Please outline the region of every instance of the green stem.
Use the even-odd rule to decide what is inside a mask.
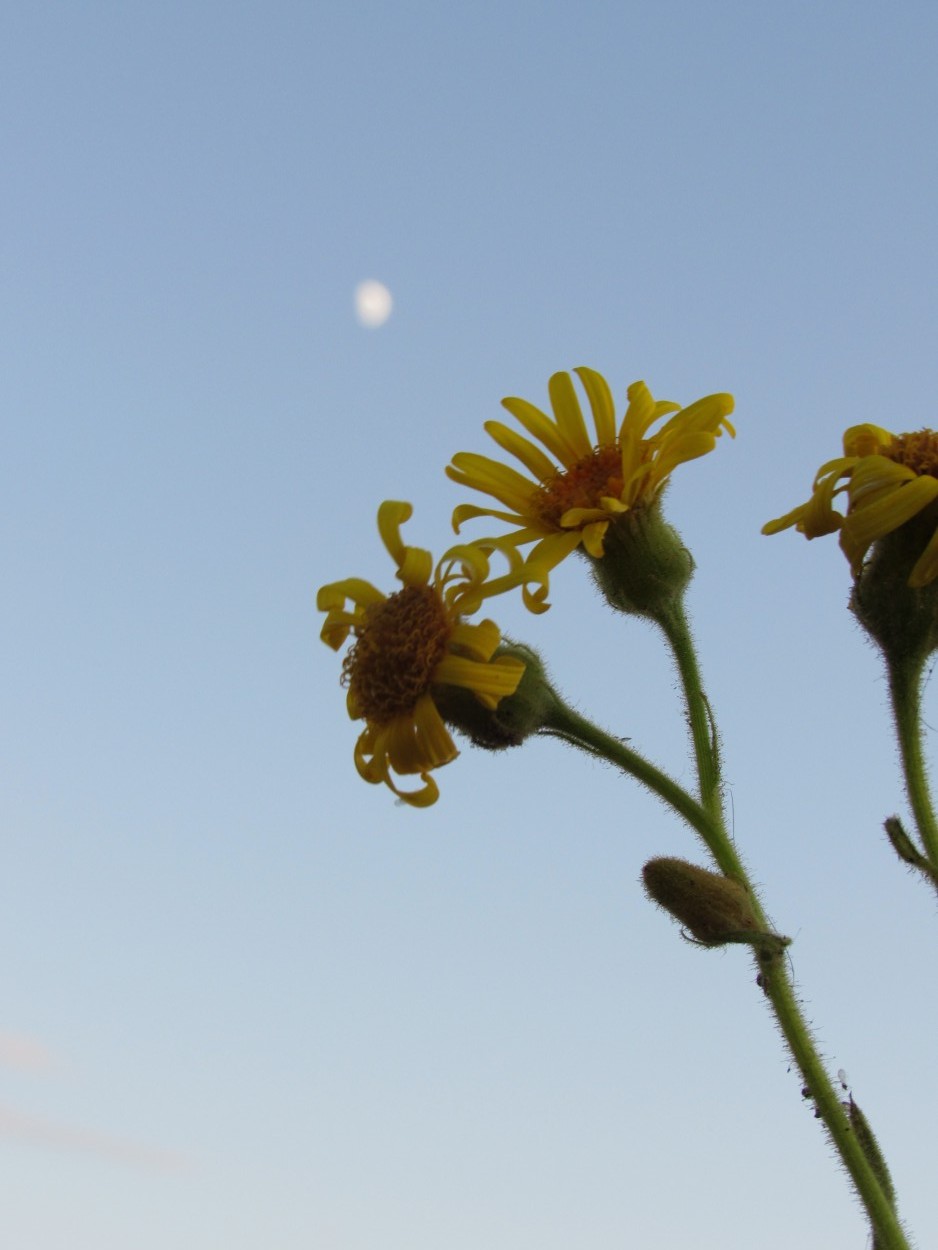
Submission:
[[[821,1059],[798,1004],[786,957],[777,948],[754,952],[761,967],[760,980],[787,1045],[814,1100],[816,1109],[856,1188],[874,1229],[877,1250],[907,1245],[893,1207],[892,1198],[883,1189],[853,1130],[843,1105]],[[681,679],[699,777],[701,801],[710,814],[719,821],[728,845],[722,799],[721,772],[717,733],[711,709],[703,689],[699,665],[682,598],[678,597],[656,615],[673,651]],[[735,874],[749,888],[757,914],[764,915],[755,889],[740,861]],[[928,797],[923,768],[920,774],[926,802]],[[914,725],[918,726],[918,710],[916,702]],[[915,734],[915,745],[920,748],[920,734]],[[918,680],[911,687],[917,697]],[[719,857],[716,862],[726,871]]]
[[[758,981],[770,1003],[780,1030],[818,1112],[864,1206],[875,1234],[877,1250],[911,1250],[890,1202],[864,1153],[820,1056],[798,1004],[787,960],[776,941],[752,947],[759,972]],[[563,740],[593,755],[611,761],[663,799],[698,832],[724,874],[740,880],[749,890],[758,922],[767,932],[771,928],[752,885],[718,814],[704,809],[686,791],[622,741],[606,733],[567,706],[554,691],[554,696],[540,732]],[[691,671],[698,673],[695,661]]]
[[[649,789],[677,812],[699,834],[723,872],[744,879],[744,870],[720,820],[707,811],[684,789],[640,754],[628,747],[624,741],[607,733],[572,709],[555,692],[551,707],[540,733],[559,738],[597,757],[609,760]]]
[[[894,660],[886,653],[892,703],[907,794],[927,857],[933,870],[938,872],[938,825],[931,797],[922,747],[921,708],[921,687],[924,664],[923,660],[902,658]]]
[[[684,693],[699,782],[701,804],[722,824],[724,820],[722,801],[719,748],[715,727],[709,703],[704,693],[695,649],[682,599],[678,597],[659,610],[654,618],[663,630],[674,655]]]
[[[610,761],[644,785],[678,813],[696,830],[716,858],[726,837],[720,825],[686,790],[620,739],[610,735],[566,705],[553,691],[553,698],[539,733],[559,738],[594,756]]]
[[[771,955],[771,964],[762,957],[761,984],[771,1004],[780,1029],[829,1136],[847,1171],[869,1218],[877,1250],[910,1250],[909,1243],[901,1227],[890,1195],[886,1193],[849,1121],[844,1105],[824,1066],[800,1009],[784,953]]]

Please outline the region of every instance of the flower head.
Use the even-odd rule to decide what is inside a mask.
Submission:
[[[450,762],[459,753],[433,698],[437,687],[459,687],[468,690],[485,706],[494,709],[502,698],[515,692],[526,667],[520,659],[494,655],[502,637],[492,620],[469,624],[462,617],[474,614],[485,599],[519,584],[521,559],[514,549],[506,549],[511,571],[502,577],[489,579],[489,554],[495,543],[455,546],[445,553],[434,569],[430,552],[403,544],[399,528],[413,513],[410,504],[388,501],[378,509],[378,528],[384,544],[395,563],[402,588],[387,596],[363,579],[351,578],[321,587],[316,606],[327,614],[320,637],[337,651],[351,634],[355,639],[343,662],[343,682],[346,686],[349,717],[366,721],[353,753],[356,767],[364,781],[387,784],[401,799],[415,806],[430,806],[438,796],[438,789],[429,772]],[[391,775],[419,775],[423,784],[417,791],[400,791]]]
[[[871,423],[848,428],[843,437],[844,455],[822,465],[815,478],[811,498],[785,515],[764,525],[762,533],[773,534],[793,526],[809,539],[839,531],[841,547],[850,562],[854,575],[858,575],[872,544],[911,522],[928,520],[924,545],[919,542],[907,581],[912,588],[923,587],[938,577],[938,514],[933,523],[922,515],[938,497],[938,434],[925,428],[915,433],[896,435]],[[834,508],[834,500],[838,494],[846,494],[847,506],[845,515]]]
[[[520,461],[531,477],[497,461],[475,453],[457,453],[446,471],[452,480],[493,497],[509,510],[503,511],[466,504],[455,509],[452,522],[456,530],[468,519],[488,515],[515,527],[504,539],[518,546],[535,543],[527,563],[547,573],[580,546],[595,559],[603,557],[606,530],[622,514],[647,507],[657,499],[670,474],[679,464],[710,452],[723,429],[735,433],[727,418],[734,408],[730,394],[710,395],[683,409],[677,403],[654,400],[644,381],[628,387],[629,405],[619,425],[607,380],[594,370],[578,367],[577,373],[589,401],[596,437],[589,432],[569,373],[556,372],[548,383],[553,418],[521,398],[508,397],[501,404],[541,446],[498,421],[486,421],[485,428],[499,446]],[[525,599],[530,609],[543,611],[546,580],[542,579],[542,592],[533,594],[525,587]],[[670,419],[654,428],[664,416]]]

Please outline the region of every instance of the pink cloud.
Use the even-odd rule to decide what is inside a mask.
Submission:
[[[37,1039],[29,1036],[11,1033],[0,1032],[0,1064],[25,1071],[38,1072],[48,1071],[56,1067],[55,1059],[47,1047]]]
[[[162,1172],[178,1172],[186,1168],[187,1161],[178,1153],[148,1146],[82,1128],[66,1126],[24,1113],[8,1107],[0,1106],[0,1135],[14,1138],[34,1144],[96,1155]]]

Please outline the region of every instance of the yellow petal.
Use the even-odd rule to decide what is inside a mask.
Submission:
[[[446,468],[446,475],[461,485],[489,494],[517,512],[524,513],[536,488],[536,484],[525,478],[515,470],[487,457],[472,453],[457,453]]]
[[[406,586],[425,586],[429,584],[433,568],[432,554],[428,551],[423,549],[407,546],[404,551],[404,556],[397,573],[399,580]]]
[[[938,480],[928,476],[914,478],[871,503],[852,508],[843,524],[842,537],[851,547],[865,549],[877,539],[893,531],[927,507],[938,495]]]
[[[384,501],[378,508],[378,528],[381,539],[398,568],[403,563],[405,546],[400,534],[400,526],[410,519],[413,510],[411,504],[400,501]]]
[[[364,606],[384,601],[386,596],[367,581],[355,577],[322,586],[317,593],[317,607],[321,612],[343,607],[346,601],[350,599],[355,603]]]
[[[920,588],[932,582],[938,575],[938,528],[913,569],[909,579],[909,585],[915,588]]]
[[[616,438],[616,426],[614,402],[606,379],[596,371],[585,367],[579,367],[574,370],[583,384],[589,401],[596,430],[598,446],[613,446]]]
[[[575,462],[578,457],[575,449],[563,435],[555,423],[531,403],[517,397],[506,397],[501,402],[503,407],[521,423],[527,431],[540,441],[554,456],[560,463],[567,466]]]
[[[391,777],[386,748],[386,735],[371,727],[360,738],[355,750],[355,764],[360,776],[371,784],[385,783],[403,802],[416,807],[428,807],[436,801],[439,795],[438,787],[427,771],[420,772],[422,788],[415,791],[403,791],[397,787]]]
[[[444,765],[456,757],[458,751],[429,694],[425,694],[418,701],[411,714],[397,717],[382,728],[381,742],[391,769],[400,775],[410,775],[424,772]]]
[[[547,595],[549,590],[549,575],[551,570],[558,565],[580,545],[581,531],[572,530],[551,535],[538,542],[528,555],[524,567],[525,580],[522,589],[523,600],[528,610],[537,615],[548,609]],[[533,591],[528,588],[533,585],[537,587]]]
[[[878,454],[889,449],[894,441],[894,436],[888,431],[881,427],[869,423],[865,423],[848,428],[842,437],[845,456],[856,457]]]
[[[698,400],[684,408],[658,431],[656,437],[666,435],[676,428],[684,432],[705,430],[717,435],[723,428],[734,438],[735,430],[727,418],[733,412],[735,404],[733,396],[727,393],[716,393]]]
[[[484,427],[491,437],[503,448],[522,462],[537,482],[546,481],[556,473],[557,467],[538,447],[500,422],[492,420],[485,422]]]
[[[563,513],[560,519],[561,526],[565,529],[582,528],[587,524],[603,521],[608,524],[609,518],[605,510],[600,507],[578,507],[569,509]]]
[[[833,495],[842,491],[843,487],[835,488],[837,479],[831,476],[812,496],[804,506],[798,528],[809,540],[835,532],[843,527],[844,521],[843,515],[832,508]]]
[[[799,505],[788,513],[778,518],[773,519],[763,525],[760,532],[764,535],[774,535],[792,526],[796,525],[802,514],[806,505]]]
[[[606,513],[610,513],[617,516],[630,510],[628,505],[617,498],[609,496],[601,496],[599,502],[602,508]]]
[[[388,775],[388,767],[387,756],[381,727],[369,724],[361,733],[356,743],[353,755],[355,766],[362,779],[372,784],[377,784],[386,780]]]
[[[464,503],[453,510],[452,521],[453,529],[458,533],[461,527],[465,521],[482,517],[492,517],[517,526],[525,526],[527,522],[525,517],[517,513],[508,513]],[[532,531],[532,537],[536,537],[537,533]]]
[[[809,540],[841,529],[844,519],[841,513],[835,511],[832,505],[834,495],[847,488],[838,484],[841,473],[839,466],[853,462],[840,459],[824,465],[815,480],[815,487],[810,499],[783,516],[767,523],[762,529],[763,534],[774,534],[794,524]],[[826,476],[821,476],[826,468]]]
[[[569,374],[565,372],[557,372],[549,378],[548,388],[552,406],[558,426],[562,435],[575,450],[576,458],[579,459],[589,454],[592,448],[592,440],[588,434],[578,399]]]
[[[642,439],[647,429],[654,421],[657,415],[655,402],[649,389],[643,381],[637,381],[630,385],[627,392],[629,403],[620,428],[620,439],[624,439],[627,433],[632,435],[634,439]]]
[[[517,658],[505,656],[493,662],[481,662],[449,654],[440,663],[435,679],[438,684],[456,686],[471,691],[483,706],[493,710],[502,699],[514,693],[520,683],[525,667],[524,663]]]
[[[677,465],[703,456],[713,450],[716,444],[716,437],[711,431],[695,430],[687,433],[678,434],[662,443],[660,452],[653,464],[651,475],[651,485],[656,486],[665,481]]]
[[[349,634],[359,624],[359,614],[335,611],[330,612],[323,624],[320,634],[320,639],[334,650],[338,650],[346,640]]]
[[[501,640],[501,633],[495,622],[487,619],[474,623],[459,621],[454,625],[450,638],[450,646],[466,653],[473,659],[486,662],[490,660]]]
[[[881,455],[875,454],[860,458],[851,473],[848,491],[851,508],[865,507],[917,478],[917,474],[907,466],[901,465]]]
[[[604,553],[604,539],[609,526],[608,518],[588,525],[582,530],[582,543],[589,555],[597,559],[601,558]]]
[[[418,753],[433,767],[440,767],[456,758],[459,752],[431,696],[427,694],[419,700],[414,710],[414,723],[416,728],[415,741]]]

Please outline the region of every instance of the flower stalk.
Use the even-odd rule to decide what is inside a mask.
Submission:
[[[713,818],[724,824],[719,740],[710,704],[704,692],[698,660],[682,596],[662,607],[656,618],[669,644],[679,673],[698,776],[701,803]]]
[[[891,660],[887,657],[890,693],[907,794],[930,870],[927,875],[938,889],[938,824],[931,795],[923,752],[923,740],[921,720],[921,694],[923,663],[913,658]]]
[[[758,941],[758,932],[751,942],[759,983],[769,1003],[789,1051],[813,1100],[818,1114],[851,1179],[876,1234],[878,1250],[910,1250],[889,1196],[885,1193],[850,1124],[849,1118],[822,1060],[798,1002],[784,950],[785,943],[774,936],[757,893],[726,832],[722,819],[706,808],[636,751],[596,726],[567,705],[558,696],[541,733],[555,737],[618,766],[669,805],[698,833],[723,874],[742,883],[748,891],[757,930],[773,940]],[[700,675],[696,663],[687,670]]]
[[[654,399],[644,382],[633,383],[620,421],[606,380],[592,369],[575,370],[590,408],[591,432],[570,374],[556,373],[549,380],[550,415],[518,397],[502,403],[524,432],[492,420],[485,427],[496,444],[518,462],[521,470],[475,453],[458,452],[446,470],[450,479],[490,497],[497,507],[462,504],[453,513],[453,527],[486,516],[510,527],[502,536],[452,546],[435,567],[428,551],[406,545],[399,532],[411,506],[389,500],[379,509],[378,526],[402,588],[388,595],[355,577],[321,587],[317,605],[327,614],[321,637],[334,650],[353,642],[342,664],[349,716],[364,723],[353,758],[363,780],[387,785],[403,802],[428,807],[439,794],[431,773],[456,757],[451,727],[487,750],[505,750],[538,735],[553,737],[615,765],[659,798],[697,834],[713,862],[707,868],[672,856],[655,856],[643,868],[647,896],[681,925],[685,937],[703,947],[750,946],[758,981],[796,1068],[870,1221],[874,1250],[909,1250],[886,1161],[865,1115],[833,1083],[800,1006],[786,949],[791,940],[775,932],[730,835],[724,807],[720,738],[704,685],[684,600],[696,564],[662,512],[663,493],[675,468],[712,451],[724,432],[732,436],[733,396],[713,393],[688,406]],[[938,821],[928,785],[921,719],[922,676],[928,656],[938,649],[938,433],[895,435],[877,426],[860,424],[845,431],[842,456],[821,466],[808,501],[763,527],[767,534],[793,527],[810,539],[837,532],[855,579],[850,609],[884,653],[905,782],[919,841],[909,836],[896,816],[884,823],[896,854],[938,887]],[[525,644],[504,640],[493,620],[469,621],[487,599],[517,589],[532,612],[546,611],[550,572],[575,551],[586,557],[610,608],[657,624],[666,639],[679,676],[696,775],[695,794],[658,768],[625,740],[606,733],[566,704],[549,683],[541,657]],[[507,573],[492,577],[489,558],[497,552],[507,561]],[[417,776],[418,789],[401,790],[397,778]]]
[[[886,1191],[879,1175],[852,1126],[848,1114],[828,1074],[799,1005],[785,955],[780,947],[756,946],[755,954],[759,969],[759,984],[767,997],[785,1042],[813,1099],[817,1112],[842,1160],[867,1213],[878,1250],[898,1250],[909,1246],[896,1215],[893,1190]],[[723,806],[717,733],[710,706],[703,691],[700,669],[682,600],[676,602],[668,613],[662,613],[658,620],[675,655],[692,735],[702,803],[719,827],[735,863],[733,874],[750,890],[757,918],[764,923],[765,919],[755,888],[727,837]],[[724,860],[729,860],[729,853],[723,849]]]

